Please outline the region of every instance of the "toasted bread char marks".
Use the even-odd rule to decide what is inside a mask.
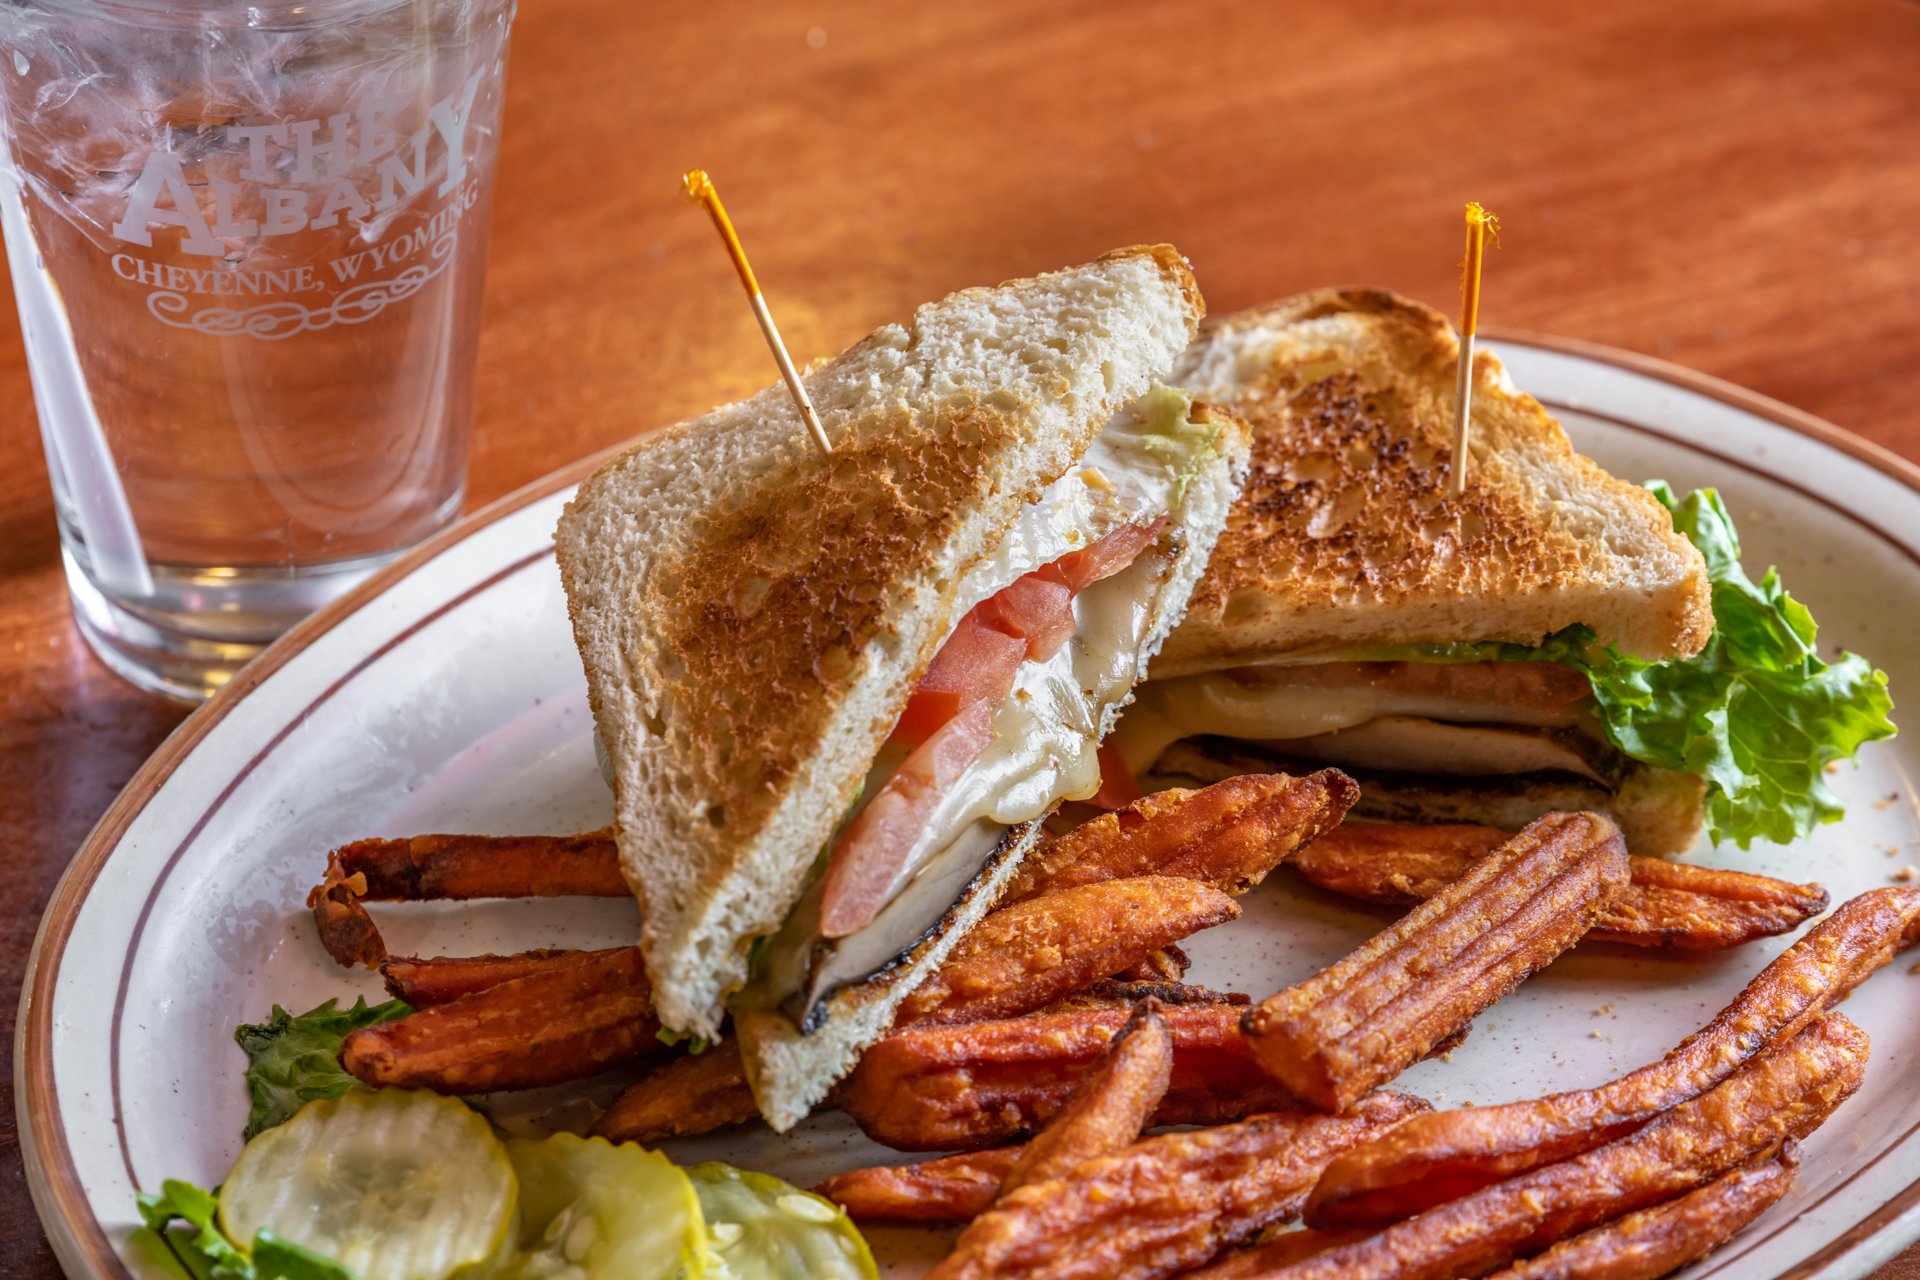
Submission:
[[[815,1031],[803,1035],[785,1016],[740,1012],[736,1017],[744,1058],[762,1116],[778,1131],[784,1131],[806,1115],[857,1062],[862,1052],[890,1027],[901,1004],[945,960],[955,946],[1000,897],[1040,833],[1038,822],[1009,833],[1007,851],[978,876],[944,921],[899,962],[865,982],[840,989],[827,998],[832,1012]],[[1181,610],[1202,574],[1234,498],[1245,479],[1250,441],[1244,424],[1232,416],[1209,408],[1204,415],[1221,426],[1217,455],[1202,466],[1189,485],[1174,529],[1166,537],[1174,560],[1147,603],[1147,627],[1134,676],[1143,680],[1148,666],[1180,618]],[[1104,738],[1122,711],[1121,704],[1104,708],[1096,732]]]
[[[1247,417],[1255,432],[1252,478],[1183,623],[1155,670],[1156,677],[1217,668],[1238,659],[1299,655],[1342,645],[1496,640],[1530,644],[1575,622],[1593,626],[1602,641],[1651,660],[1691,655],[1703,646],[1713,624],[1704,563],[1653,496],[1575,453],[1559,425],[1534,399],[1515,389],[1495,356],[1476,356],[1471,472],[1463,499],[1448,497],[1457,339],[1441,314],[1387,292],[1318,290],[1210,323],[1176,368],[1176,378],[1202,399],[1229,405]]]
[[[863,666],[891,667],[896,684],[927,664],[943,636],[902,616],[893,593],[912,593],[938,609],[948,588],[931,553],[956,541],[975,504],[993,504],[997,532],[1045,486],[1036,483],[995,493],[994,461],[1019,446],[1031,405],[944,404],[922,414],[905,407],[841,430],[834,458],[823,468],[806,454],[789,460],[747,504],[712,515],[707,537],[660,557],[653,572],[637,584],[631,608],[655,624],[639,636],[640,650],[672,748],[710,780],[734,779],[730,800],[716,799],[703,821],[716,831],[753,830],[800,771],[846,698],[867,674]],[[875,566],[907,566],[911,576],[884,589],[875,579]],[[884,712],[863,730],[883,739],[894,718]]]
[[[645,907],[642,939],[662,1021],[673,1028],[716,1034],[726,994],[745,980],[748,941],[777,928],[936,646],[952,626],[957,581],[1003,537],[1021,507],[1069,467],[1116,410],[1141,393],[1190,338],[1200,310],[1196,286],[1178,253],[1164,246],[1119,251],[1084,266],[991,289],[967,290],[918,309],[910,325],[885,326],[805,379],[836,452],[818,457],[783,386],[651,435],[591,476],[561,519],[556,546],[597,723],[615,773],[616,827],[624,872]]]

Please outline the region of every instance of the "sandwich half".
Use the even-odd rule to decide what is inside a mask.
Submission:
[[[1893,735],[1886,676],[1858,655],[1819,656],[1813,619],[1770,570],[1757,582],[1746,576],[1730,514],[1711,488],[1677,498],[1663,483],[1625,484],[1573,450],[1558,423],[1512,383],[1491,353],[1475,357],[1470,467],[1461,499],[1449,496],[1458,341],[1445,317],[1383,291],[1320,290],[1211,323],[1179,362],[1175,378],[1195,395],[1245,418],[1254,434],[1251,477],[1187,612],[1115,735],[1114,751],[1152,786],[1283,767],[1341,766],[1362,784],[1356,815],[1404,821],[1468,821],[1516,829],[1548,810],[1598,810],[1613,814],[1635,853],[1667,856],[1691,847],[1704,823],[1715,841],[1792,840],[1843,815],[1824,774],[1867,741]]]
[[[797,1122],[888,1026],[898,1005],[987,910],[1057,804],[1098,790],[1097,746],[1183,609],[1244,475],[1247,435],[1238,422],[1155,383],[1192,338],[1203,304],[1186,262],[1168,245],[1120,250],[1082,267],[949,296],[876,333],[805,377],[834,452],[816,455],[782,386],[652,435],[590,477],[560,520],[557,551],[616,799],[615,828],[624,871],[642,905],[642,945],[663,1025],[711,1040],[730,1016],[762,1114],[778,1130]]]
[[[1621,752],[1601,730],[1587,676],[1555,661],[1473,660],[1478,645],[1536,646],[1571,627],[1589,628],[1595,644],[1653,663],[1689,658],[1704,647],[1714,624],[1705,562],[1650,491],[1616,479],[1573,450],[1558,423],[1510,382],[1493,355],[1476,359],[1469,483],[1461,500],[1448,496],[1457,341],[1448,321],[1433,310],[1383,292],[1324,289],[1214,323],[1182,358],[1177,378],[1197,395],[1234,407],[1254,429],[1253,475],[1180,629],[1168,643],[1114,745],[1130,766],[1159,780],[1204,779],[1280,765],[1339,765],[1362,783],[1357,815],[1398,820],[1471,821],[1515,829],[1546,811],[1594,809],[1612,813],[1636,853],[1673,853],[1692,845],[1702,825],[1704,785],[1699,775],[1648,765]]]

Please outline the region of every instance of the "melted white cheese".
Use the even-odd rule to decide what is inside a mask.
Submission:
[[[994,738],[937,805],[887,892],[888,904],[864,930],[835,944],[835,955],[820,954],[818,884],[770,942],[759,980],[744,998],[756,1004],[780,1003],[802,987],[815,963],[861,978],[906,949],[935,923],[993,851],[979,835],[1043,817],[1062,801],[1088,798],[1100,789],[1099,727],[1107,709],[1124,700],[1135,686],[1156,597],[1169,569],[1166,554],[1151,548],[1126,569],[1085,589],[1075,599],[1076,635],[1046,661],[1023,663],[1013,692],[993,718]],[[924,910],[891,912],[921,877],[937,877],[953,887],[950,893],[913,894]],[[838,962],[840,949],[863,957],[857,965]]]
[[[1191,399],[1162,388],[1149,393],[1139,404],[1149,406],[1144,416],[1138,404],[1120,412],[1095,438],[1080,462],[1051,483],[1037,500],[1024,509],[996,549],[969,568],[960,580],[953,617],[957,619],[1016,579],[1094,541],[1122,525],[1151,521],[1173,510],[1185,460],[1148,442],[1173,439],[1174,412],[1183,420],[1190,409]]]
[[[1304,760],[1358,768],[1424,774],[1487,777],[1549,771],[1575,774],[1607,787],[1612,784],[1574,743],[1532,727],[1450,723],[1410,716],[1383,716],[1338,732],[1287,741],[1288,752]]]
[[[1274,687],[1239,681],[1224,673],[1205,673],[1145,683],[1112,735],[1113,747],[1133,772],[1145,771],[1171,743],[1189,736],[1210,735],[1253,741],[1285,741],[1333,733],[1386,717],[1416,717],[1429,720],[1573,728],[1585,723],[1581,711],[1548,712],[1490,702],[1468,702],[1396,691],[1389,686]]]
[[[1168,565],[1166,554],[1151,548],[1124,570],[1081,591],[1074,600],[1075,635],[1047,660],[1020,664],[1012,693],[995,714],[992,740],[940,801],[886,893],[889,905],[925,874],[964,886],[991,851],[978,833],[1043,817],[1064,800],[1089,798],[1100,788],[1099,729],[1107,709],[1127,699],[1141,673],[1141,654]],[[1058,479],[1023,513],[998,549],[967,572],[959,588],[955,618],[1020,577],[1126,524],[1148,522],[1173,511],[1188,469],[1179,451],[1149,444],[1149,439],[1169,440],[1168,426],[1184,424],[1190,401],[1161,392],[1153,395],[1154,417],[1124,410],[1097,437],[1080,464]],[[800,987],[819,955],[817,893],[811,892],[769,944],[759,980],[746,997],[757,1003],[782,1001]],[[893,957],[913,943],[938,917],[921,922],[922,912],[883,911],[867,928],[898,936],[858,939],[860,955]],[[874,796],[901,763],[899,752],[883,751],[867,778],[864,796]],[[1209,439],[1190,432],[1181,442],[1205,449]],[[1163,415],[1176,409],[1180,420],[1170,425]],[[975,864],[963,877],[956,863]],[[852,950],[852,938],[837,945]]]

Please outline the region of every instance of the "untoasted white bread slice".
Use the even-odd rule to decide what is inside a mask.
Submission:
[[[1704,646],[1713,624],[1704,563],[1649,492],[1614,478],[1572,449],[1562,429],[1537,401],[1516,389],[1494,355],[1477,355],[1467,490],[1459,501],[1448,495],[1458,342],[1448,320],[1431,309],[1378,290],[1337,289],[1312,292],[1210,322],[1179,363],[1175,378],[1201,398],[1244,414],[1254,430],[1253,475],[1182,622],[1153,671],[1161,677],[1360,645],[1495,641],[1531,644],[1574,623],[1590,625],[1602,642],[1649,661],[1689,656]]]
[[[590,477],[562,517],[555,540],[596,720],[613,769],[622,868],[643,906],[642,940],[661,1021],[669,1028],[716,1036],[727,995],[746,980],[749,943],[779,927],[933,652],[955,622],[956,587],[965,571],[1000,540],[1020,509],[1072,464],[1116,410],[1139,395],[1189,341],[1203,305],[1187,265],[1169,245],[1122,250],[1079,268],[954,295],[918,309],[909,325],[888,325],[805,378],[835,452],[818,456],[782,386],[652,435]]]

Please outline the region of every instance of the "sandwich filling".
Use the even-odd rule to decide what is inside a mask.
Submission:
[[[1355,661],[1240,666],[1145,684],[1114,735],[1116,754],[1131,771],[1144,772],[1177,740],[1206,735],[1249,741],[1290,760],[1384,772],[1486,777],[1555,773],[1577,777],[1611,790],[1630,763],[1607,742],[1597,719],[1591,685],[1581,673],[1553,663]]]
[[[825,995],[883,972],[934,928],[1001,846],[1008,830],[1042,818],[1063,800],[1091,798],[1102,786],[1098,750],[1103,731],[1138,680],[1161,593],[1180,550],[1179,516],[1189,479],[1215,450],[1217,425],[1193,420],[1189,396],[1157,386],[1098,435],[1079,466],[1058,479],[1024,513],[995,552],[968,572],[959,589],[960,621],[939,648],[865,779],[852,811],[822,855],[815,879],[778,933],[756,946],[755,977],[737,999],[754,1008],[781,1008],[809,1030]]]
[[[1663,482],[1648,486],[1704,560],[1712,590],[1713,631],[1698,654],[1668,661],[1645,661],[1599,643],[1591,628],[1574,625],[1530,645],[1497,642],[1413,644],[1222,658],[1218,669],[1146,684],[1113,737],[1118,756],[1134,771],[1146,769],[1177,740],[1212,737],[1259,744],[1273,756],[1395,774],[1490,778],[1559,777],[1616,791],[1645,769],[1701,777],[1706,789],[1706,823],[1713,840],[1789,842],[1843,813],[1823,777],[1830,764],[1852,757],[1863,743],[1894,735],[1886,675],[1857,654],[1819,657],[1813,618],[1770,570],[1756,583],[1742,569],[1738,537],[1722,499],[1710,488],[1679,498]]]

